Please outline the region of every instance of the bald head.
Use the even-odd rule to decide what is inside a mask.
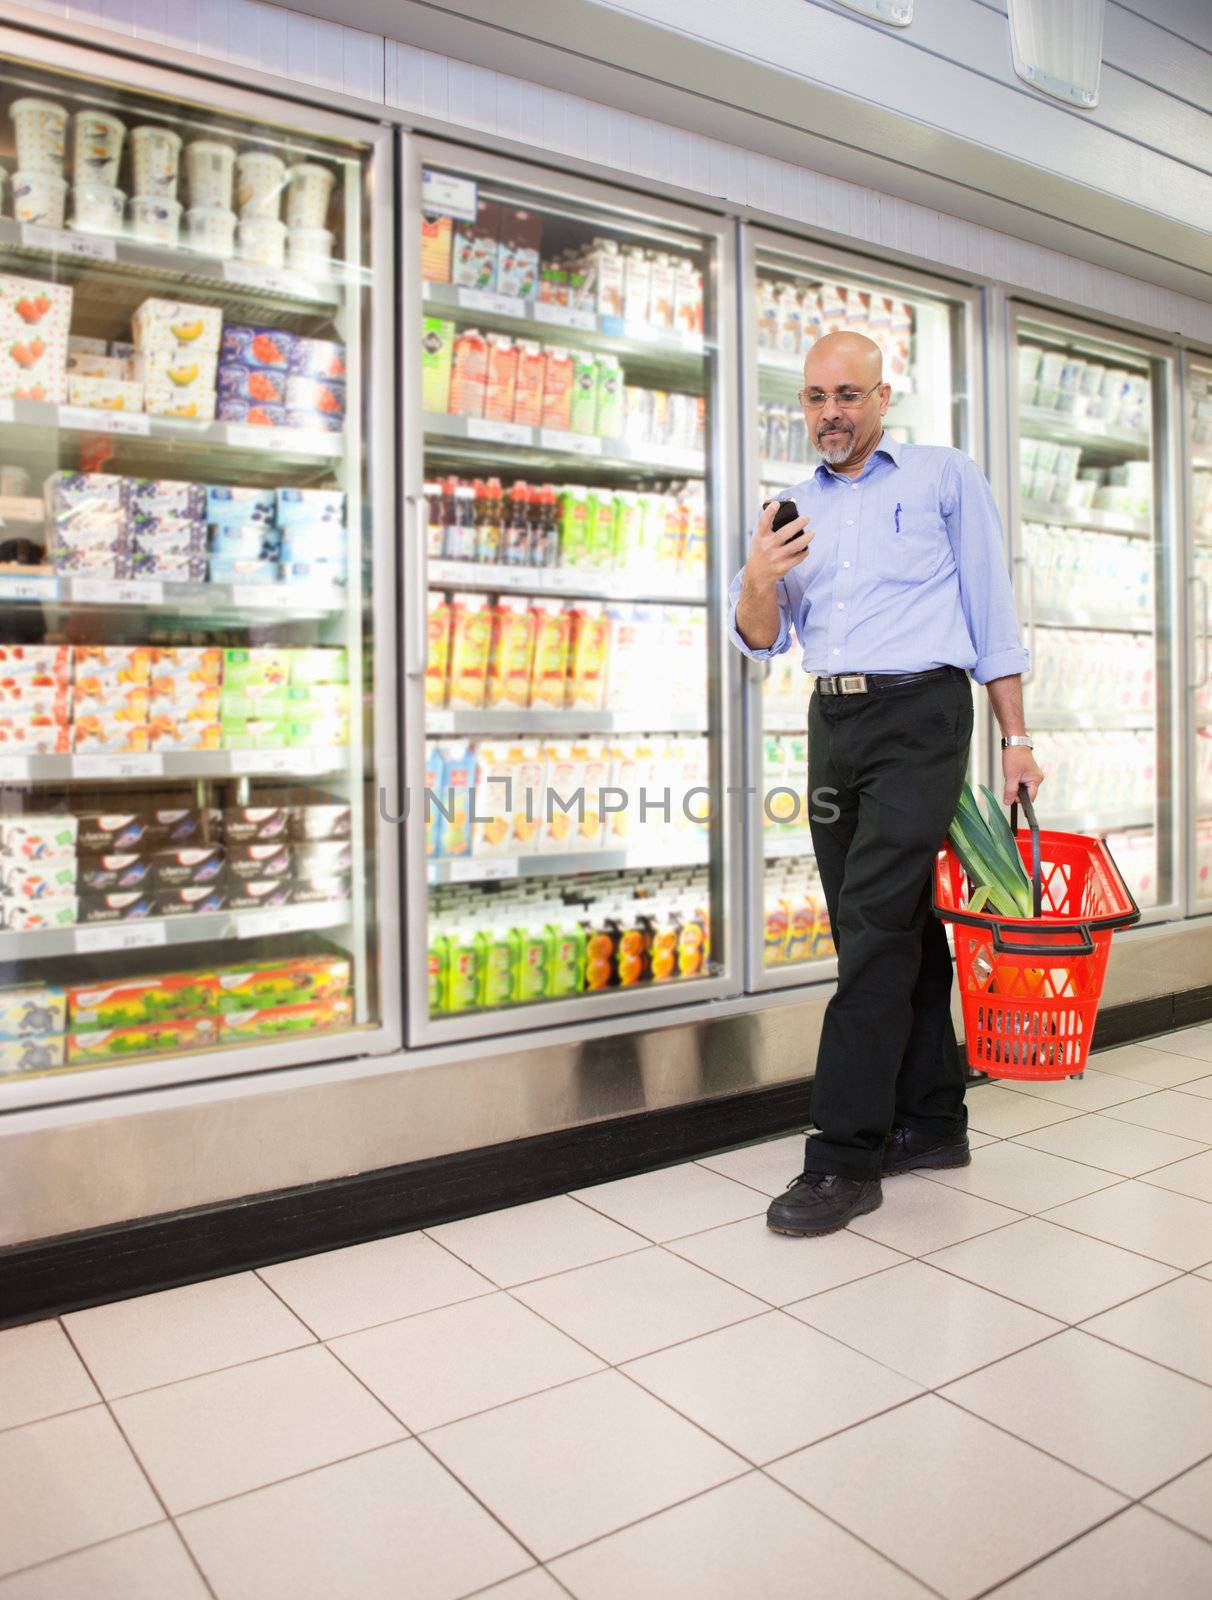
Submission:
[[[857,332],[839,331],[824,335],[811,347],[805,362],[805,387],[836,388],[850,385],[865,390],[882,381],[882,351],[873,340]]]

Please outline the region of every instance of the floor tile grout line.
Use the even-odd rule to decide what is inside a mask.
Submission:
[[[5,1572],[0,1577],[0,1584],[6,1583],[10,1579],[26,1575],[64,1560],[103,1548],[154,1528],[165,1526],[173,1529],[179,1539],[182,1537],[171,1516],[167,1516],[134,1529],[125,1529],[120,1532],[78,1547],[63,1551],[25,1566]],[[202,1573],[202,1580],[209,1595],[213,1597],[215,1593]],[[191,1551],[187,1551],[192,1565],[196,1567],[197,1563]]]
[[[104,1397],[99,1397],[82,1405],[70,1406],[60,1411],[53,1411],[19,1422],[6,1424],[0,1428],[0,1438],[24,1428],[33,1426],[97,1407],[104,1404]]]
[[[597,1265],[601,1262],[621,1259],[653,1247],[654,1242],[637,1233],[637,1245],[621,1251],[558,1269],[554,1272],[544,1274],[510,1283],[499,1283],[495,1280],[490,1280],[499,1291],[506,1292],[565,1275],[583,1268]],[[481,1268],[471,1268],[480,1272],[482,1276],[489,1276]],[[471,1263],[462,1257],[456,1257],[470,1267]]]
[[[858,1274],[852,1279],[847,1279],[837,1284],[833,1284],[824,1289],[810,1290],[807,1294],[794,1296],[793,1300],[784,1302],[772,1301],[766,1296],[735,1282],[716,1269],[684,1255],[667,1245],[659,1246],[677,1259],[697,1267],[727,1286],[758,1299],[774,1310],[785,1310],[787,1306],[846,1285],[847,1283],[860,1281],[911,1263],[915,1258],[896,1251],[890,1246],[878,1246],[902,1255],[902,1260],[887,1262]],[[854,1238],[863,1238],[866,1236],[854,1233]],[[879,1243],[867,1239],[867,1243]],[[698,1236],[686,1236],[692,1238]]]
[[[994,1583],[972,1595],[968,1600],[984,1600],[988,1597],[995,1597],[998,1590],[1010,1584],[1080,1541],[1133,1509],[1135,1502],[1129,1502],[1116,1508],[1090,1525],[1012,1573],[1001,1576]]]
[[[1148,1125],[1127,1123],[1121,1119],[1107,1118],[1124,1127],[1137,1127],[1143,1132],[1158,1132],[1169,1138],[1178,1138],[1196,1147],[1189,1152],[1144,1170],[1150,1172],[1163,1171],[1166,1167],[1208,1152],[1212,1146],[1195,1140],[1189,1140],[1184,1136],[1171,1134],[1166,1130],[1151,1129]],[[1097,1171],[1115,1171],[1115,1169],[1097,1167],[1094,1162],[1069,1155],[1061,1155],[1057,1152],[1024,1142],[1035,1133],[1047,1133],[1052,1127],[1068,1125],[1060,1124],[1047,1126],[1034,1130],[1028,1130],[1022,1134],[1013,1136],[1007,1141],[1044,1154],[1057,1155],[1059,1159],[1069,1160],[1078,1165],[1092,1166]],[[1128,1173],[1116,1172],[1117,1176],[1127,1179],[1140,1178],[1143,1173]],[[1100,1112],[1087,1114],[1091,1116],[1106,1115]]]
[[[1141,1250],[1090,1232],[1070,1222],[1061,1220],[1045,1212],[1036,1214],[1036,1220],[1047,1221],[1085,1238],[1101,1243],[1143,1260],[1169,1267],[1182,1274],[1189,1275],[1197,1271],[1204,1263],[1197,1263],[1195,1267],[1187,1267],[1159,1256],[1152,1256]],[[1063,1202],[1056,1209],[1061,1209],[1066,1205],[1077,1203],[1081,1201],[1110,1191],[1095,1191],[1093,1195],[1080,1197],[1075,1202]],[[1137,1181],[1129,1178],[1128,1183]],[[1212,1213],[1212,1205],[1208,1209]],[[1212,1222],[1212,1214],[1208,1221]]]
[[[1212,1378],[1203,1378],[1181,1369],[1132,1347],[1119,1343],[1104,1332],[1081,1324],[1072,1324],[1074,1330],[1085,1333],[1116,1349],[1135,1356],[1177,1376],[1183,1377],[1212,1389]],[[1103,1313],[1094,1313],[1095,1318]],[[1116,1310],[1120,1307],[1113,1307],[1109,1310]]]

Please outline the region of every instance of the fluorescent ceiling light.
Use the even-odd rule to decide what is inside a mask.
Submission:
[[[838,0],[839,4],[867,18],[898,27],[908,27],[913,19],[913,0]]]
[[[1034,88],[1083,109],[1098,105],[1105,5],[1105,0],[1007,0],[1013,70]]]

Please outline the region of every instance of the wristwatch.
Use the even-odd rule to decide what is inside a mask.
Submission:
[[[1033,740],[1030,734],[1022,735],[1002,736],[1001,741],[1001,748],[1022,747],[1033,749]]]

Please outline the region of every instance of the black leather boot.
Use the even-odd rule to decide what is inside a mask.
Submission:
[[[966,1132],[958,1134],[945,1141],[931,1142],[915,1135],[904,1126],[895,1124],[883,1150],[882,1176],[890,1176],[921,1169],[939,1169],[961,1167],[970,1164],[971,1154]]]
[[[771,1230],[794,1236],[816,1236],[840,1230],[852,1219],[877,1209],[882,1204],[882,1192],[879,1178],[863,1180],[832,1174],[807,1173],[797,1176],[783,1194],[771,1202],[767,1212],[767,1225]]]

